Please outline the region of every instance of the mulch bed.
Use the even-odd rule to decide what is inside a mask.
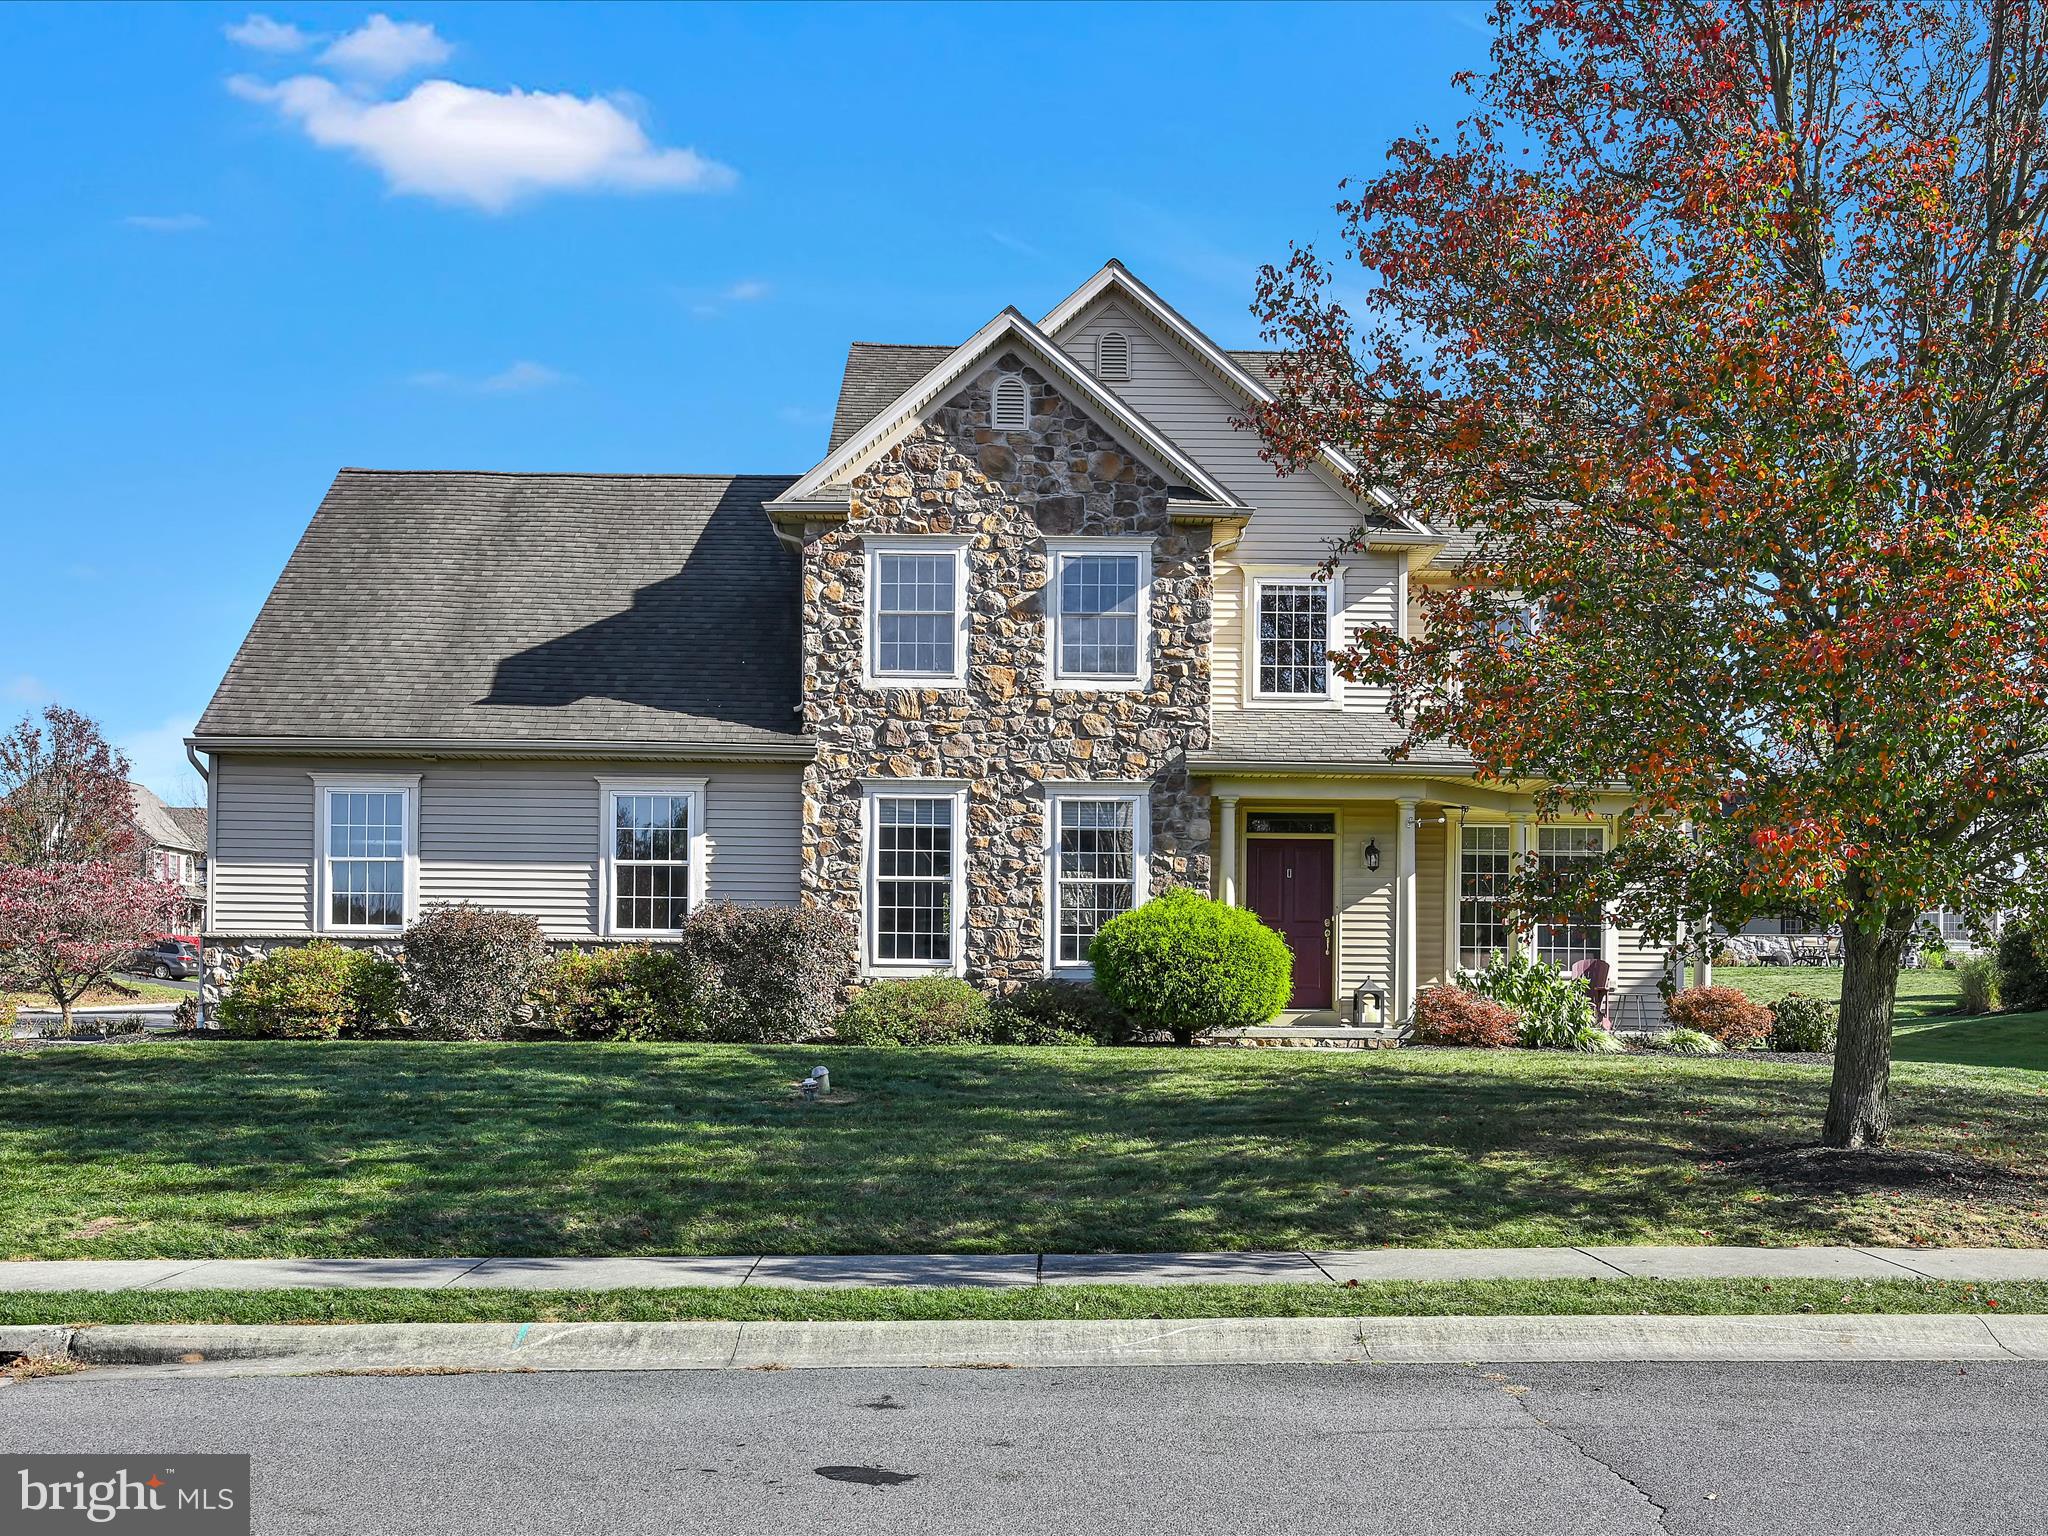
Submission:
[[[1843,1149],[1814,1145],[1762,1148],[1716,1161],[1719,1171],[1754,1178],[1783,1192],[1811,1195],[1928,1194],[2038,1207],[2048,1195],[2048,1178],[2022,1175],[1998,1164],[1954,1154],[1926,1151]]]

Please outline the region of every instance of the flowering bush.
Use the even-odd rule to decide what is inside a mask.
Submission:
[[[1726,987],[1696,987],[1679,993],[1669,1004],[1669,1016],[1674,1025],[1706,1034],[1728,1049],[1748,1049],[1766,1038],[1772,1027],[1771,1010],[1752,1001],[1738,989]]]
[[[1417,995],[1414,1011],[1413,1033],[1418,1041],[1428,1044],[1485,1048],[1505,1048],[1518,1043],[1520,1022],[1512,1011],[1490,998],[1456,985],[1437,985],[1422,989]]]

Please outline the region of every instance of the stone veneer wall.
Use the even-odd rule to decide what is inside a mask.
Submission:
[[[1208,745],[1212,574],[1208,529],[1172,523],[1165,484],[1015,356],[1007,354],[974,378],[899,444],[856,476],[848,522],[811,525],[804,550],[804,713],[819,750],[804,779],[804,895],[858,918],[864,873],[861,821],[864,780],[963,779],[968,786],[966,968],[968,976],[1003,986],[1042,973],[1046,956],[1044,783],[1056,780],[1151,781],[1151,889],[1209,885],[1210,831],[1207,786],[1189,779],[1186,754]],[[967,535],[968,663],[964,690],[868,689],[861,680],[866,623],[864,533]],[[1153,537],[1149,683],[1143,691],[1049,689],[1045,592],[1050,570],[1044,541],[1076,534]],[[999,374],[1022,371],[1032,395],[1030,430],[998,433],[990,427],[990,393]]]

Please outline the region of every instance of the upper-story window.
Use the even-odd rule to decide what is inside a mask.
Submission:
[[[1128,335],[1119,329],[1102,332],[1097,341],[1097,376],[1103,380],[1124,381],[1130,378],[1131,355]]]
[[[1015,374],[1007,374],[998,378],[994,386],[991,416],[994,429],[1002,431],[1028,430],[1030,415],[1028,388],[1023,378]]]
[[[1269,699],[1327,699],[1333,696],[1329,661],[1333,584],[1311,579],[1258,580],[1254,588],[1255,632],[1254,697]]]
[[[316,906],[319,930],[331,932],[389,932],[403,929],[416,910],[417,814],[418,776],[390,779],[343,776],[315,777],[318,847]]]
[[[907,536],[867,539],[868,635],[866,650],[868,681],[875,686],[963,687],[967,650],[965,542],[964,538]]]
[[[1145,681],[1147,662],[1148,597],[1151,576],[1149,541],[1093,538],[1049,545],[1051,641],[1051,677],[1055,684],[1078,687],[1138,687]]]

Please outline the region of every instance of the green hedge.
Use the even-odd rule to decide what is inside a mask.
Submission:
[[[395,1028],[400,1021],[404,979],[398,966],[367,952],[320,940],[302,947],[281,950],[242,967],[217,1012],[221,1029],[228,1035],[246,1038],[313,1039],[374,1033]]]
[[[927,1046],[988,1043],[994,1039],[994,1024],[989,1002],[980,990],[964,980],[947,975],[874,982],[857,993],[835,1022],[835,1037],[840,1043],[865,1046]]]

